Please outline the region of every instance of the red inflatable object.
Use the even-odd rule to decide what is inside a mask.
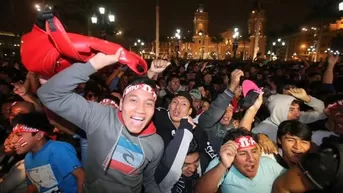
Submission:
[[[24,35],[23,35],[21,43],[21,56],[22,62],[27,69],[28,70],[40,74],[42,77],[47,79],[76,62],[86,62],[97,53],[101,52],[105,54],[115,54],[118,49],[123,47],[117,44],[96,38],[72,33],[67,33],[59,20],[55,17],[51,17],[45,21],[45,31],[35,24],[30,32]],[[137,74],[141,75],[146,73],[148,67],[146,61],[136,54],[123,49],[119,62],[125,64]]]

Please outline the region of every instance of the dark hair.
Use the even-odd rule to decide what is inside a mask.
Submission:
[[[88,81],[85,86],[84,91],[85,95],[90,91],[94,93],[94,95],[98,96],[100,97],[102,93],[102,92],[99,85],[96,82],[92,81]]]
[[[242,119],[244,115],[243,111],[239,111],[241,112],[237,112],[233,113],[232,119],[235,120],[242,120]]]
[[[311,129],[305,124],[297,120],[285,120],[287,121],[283,121],[278,127],[277,135],[277,139],[280,139],[280,141],[282,137],[287,134],[298,137],[303,140],[310,141],[311,141],[312,133]]]
[[[193,137],[192,141],[190,142],[189,147],[187,154],[188,155],[199,152],[200,150],[198,142],[196,138],[197,137]]]
[[[134,78],[129,84],[129,85],[133,85],[144,84],[148,85],[152,88],[153,88],[155,92],[155,94],[157,89],[156,84],[154,80],[152,80],[146,76],[136,76],[138,77],[134,77]]]
[[[291,105],[297,104],[300,105],[301,103],[301,101],[296,99],[292,101]]]
[[[249,136],[253,138],[256,142],[258,141],[257,136],[252,133],[253,132],[246,130],[248,129],[242,128],[236,128],[238,129],[234,129],[228,130],[223,140],[223,144],[224,144],[228,141],[234,141],[240,137],[245,136]]]
[[[20,124],[25,125],[25,126],[34,128],[47,133],[49,135],[53,134],[53,129],[55,128],[51,125],[50,124],[48,119],[45,114],[37,112],[31,112],[33,113],[20,114],[16,116],[13,120],[13,125]]]
[[[171,82],[171,80],[175,78],[180,80],[180,77],[177,75],[172,75],[168,78],[167,83]]]

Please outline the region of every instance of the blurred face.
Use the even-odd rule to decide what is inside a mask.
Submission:
[[[130,132],[136,134],[140,133],[150,122],[153,115],[154,114],[155,102],[153,95],[149,92],[139,89],[129,92],[120,102],[120,107],[119,107],[122,113],[122,117],[125,125]]]
[[[200,109],[201,105],[201,100],[199,99],[197,99],[192,96],[193,101],[192,102],[193,107],[197,109]]]
[[[233,108],[231,105],[226,109],[225,113],[221,119],[220,122],[222,125],[227,126],[230,124],[232,118],[233,112]]]
[[[85,99],[89,101],[97,102],[99,97],[92,92],[93,91],[88,91],[85,96]]]
[[[190,81],[188,84],[188,90],[194,89],[192,88],[195,86],[195,82],[194,81]]]
[[[229,79],[227,75],[226,75],[224,76],[223,77],[223,84],[225,85],[229,84]]]
[[[175,92],[179,89],[180,85],[180,79],[178,78],[173,78],[169,83],[169,88],[171,92]]]
[[[11,133],[6,139],[4,143],[4,151],[6,155],[13,155],[15,154],[14,141],[12,144],[12,141],[15,135],[14,133]]]
[[[198,72],[199,70],[199,66],[198,65],[194,65],[193,68],[193,72]]]
[[[205,100],[202,104],[202,109],[204,112],[208,110],[210,106],[210,104],[206,101]]]
[[[235,98],[239,98],[242,94],[242,87],[241,86],[237,86],[235,90],[234,91]]]
[[[20,114],[25,114],[30,112],[29,110],[25,108],[20,106],[21,105],[15,105],[11,107],[11,110],[9,118],[10,123],[12,123],[12,121],[14,118],[16,116]]]
[[[2,116],[6,119],[8,119],[10,115],[11,111],[11,103],[5,103],[2,105],[1,112]]]
[[[192,112],[191,105],[188,100],[184,97],[180,96],[173,98],[169,106],[169,111],[171,119],[174,122],[180,122],[180,120],[184,117],[188,117]]]
[[[200,156],[198,152],[194,153],[193,153],[186,156],[184,164],[182,170],[182,174],[187,177],[189,177],[193,175],[193,174],[197,172],[197,169],[199,165],[199,162]]]
[[[15,137],[13,137],[12,142],[14,145],[16,153],[20,155],[25,153],[30,152],[34,149],[38,141],[39,142],[44,137],[44,133],[43,132],[39,132],[34,135],[32,134],[34,133],[24,132],[19,132],[15,134]]]
[[[165,81],[162,79],[160,79],[158,83],[160,88],[164,88],[165,86]]]
[[[300,109],[299,104],[291,104],[291,106],[290,106],[287,118],[287,120],[299,120],[300,116]]]
[[[335,104],[333,105],[329,105],[329,108],[325,109],[325,113],[327,114],[328,118],[326,125],[326,126],[329,130],[334,132],[339,135],[343,135],[343,113],[342,108],[343,110],[343,104]],[[342,103],[341,101],[340,103]]]
[[[323,80],[322,79],[321,75],[317,74],[319,75],[316,75],[310,78],[310,82],[315,82]]]
[[[311,141],[306,141],[299,138],[299,137],[287,134],[283,136],[282,136],[281,140],[279,139],[278,138],[278,143],[282,145],[281,146],[283,154],[284,159],[288,161],[286,162],[292,164],[297,164],[306,153],[309,152],[311,145]]]
[[[208,74],[206,74],[203,79],[205,84],[210,84],[212,80],[212,75]]]
[[[185,68],[184,67],[180,67],[179,72],[181,73],[185,72]]]
[[[257,74],[257,80],[262,80],[263,79],[263,75],[261,74]]]
[[[245,176],[251,179],[255,177],[257,173],[259,165],[260,157],[260,152],[257,146],[255,144],[255,146],[243,148],[239,150],[238,151],[233,163],[233,164],[237,169],[241,173]]]

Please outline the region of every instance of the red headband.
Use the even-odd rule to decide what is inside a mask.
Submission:
[[[109,99],[104,99],[99,103],[106,106],[109,105],[116,109],[118,108],[118,106],[113,100]]]
[[[238,144],[238,149],[236,150],[238,150],[249,147],[256,146],[256,143],[254,139],[250,136],[243,136],[238,138],[234,141]]]
[[[23,132],[27,132],[32,133],[40,132],[41,131],[35,128],[29,127],[28,127],[24,125],[20,124],[18,124],[13,128],[13,132],[19,133]]]
[[[145,91],[151,93],[155,101],[156,101],[157,97],[157,96],[153,88],[150,86],[146,84],[139,84],[135,85],[130,85],[127,87],[126,88],[123,93],[123,99],[129,92],[140,89]]]

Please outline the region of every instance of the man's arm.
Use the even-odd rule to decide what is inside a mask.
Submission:
[[[78,187],[78,193],[82,193],[83,187],[85,176],[85,172],[83,168],[79,168],[75,170],[72,173],[75,178],[76,178]]]
[[[300,169],[299,166],[295,166],[282,175],[277,178],[274,182],[273,187],[273,193],[285,193],[300,192],[304,192],[308,191],[313,190],[311,184],[307,178]]]
[[[221,181],[223,177],[227,171],[227,169],[220,161],[217,165],[206,173],[202,177],[198,179],[196,184],[195,191],[198,193],[214,193],[217,191]]]
[[[327,118],[327,117],[324,112],[325,107],[324,102],[314,97],[310,96],[311,99],[309,103],[304,103],[306,104],[314,109],[314,111],[301,112],[300,115],[300,119],[299,121],[308,124],[306,123],[310,123]]]
[[[223,181],[224,180],[224,176],[227,172],[228,170],[231,166],[234,160],[237,153],[237,151],[238,145],[233,141],[228,141],[223,145],[221,146],[220,153],[220,160],[219,162],[219,158],[216,158],[210,162],[210,163],[205,174],[199,179],[198,180],[195,189],[197,193],[215,193]]]
[[[257,113],[261,106],[263,102],[263,93],[260,93],[259,97],[258,98],[252,106],[245,112],[244,116],[241,121],[240,123],[240,127],[242,127],[250,131],[251,131],[252,124]]]
[[[315,111],[301,112],[300,113],[300,117],[299,121],[305,123],[305,124],[314,122],[318,120],[325,119],[326,117],[325,113],[324,112],[325,105],[324,105],[323,101],[316,99],[316,98],[309,95],[306,92],[303,88],[291,88],[293,89],[289,89],[289,93],[296,98],[302,100],[307,105],[313,108],[314,110]]]
[[[199,118],[199,126],[204,129],[210,128],[216,124],[221,118],[225,112],[227,107],[228,107],[234,95],[233,92],[237,86],[238,86],[240,81],[240,77],[244,75],[242,71],[237,69],[231,73],[231,80],[230,84],[227,89],[214,100],[211,104],[209,110],[203,113]]]
[[[161,158],[163,155],[164,148],[162,139],[159,136],[160,141],[155,144],[161,144],[162,147],[160,147],[159,151],[156,152],[157,156],[153,159],[151,161],[145,169],[143,175],[143,180],[144,192],[147,193],[165,193],[161,191],[159,186],[156,182],[154,174],[157,167],[160,162]]]
[[[182,173],[182,167],[188,151],[190,142],[192,141],[193,137],[192,129],[193,129],[191,124],[187,122],[187,119],[182,119],[181,122],[180,127],[176,130],[174,138],[170,142],[166,148],[163,156],[156,170],[155,174],[155,178],[160,187],[163,192],[168,192],[172,189],[174,185],[179,179]]]
[[[0,183],[0,192],[3,193],[10,193],[16,188],[26,181],[26,177],[24,164],[21,160],[19,164],[18,162],[15,166],[12,166],[16,168],[10,170]]]

